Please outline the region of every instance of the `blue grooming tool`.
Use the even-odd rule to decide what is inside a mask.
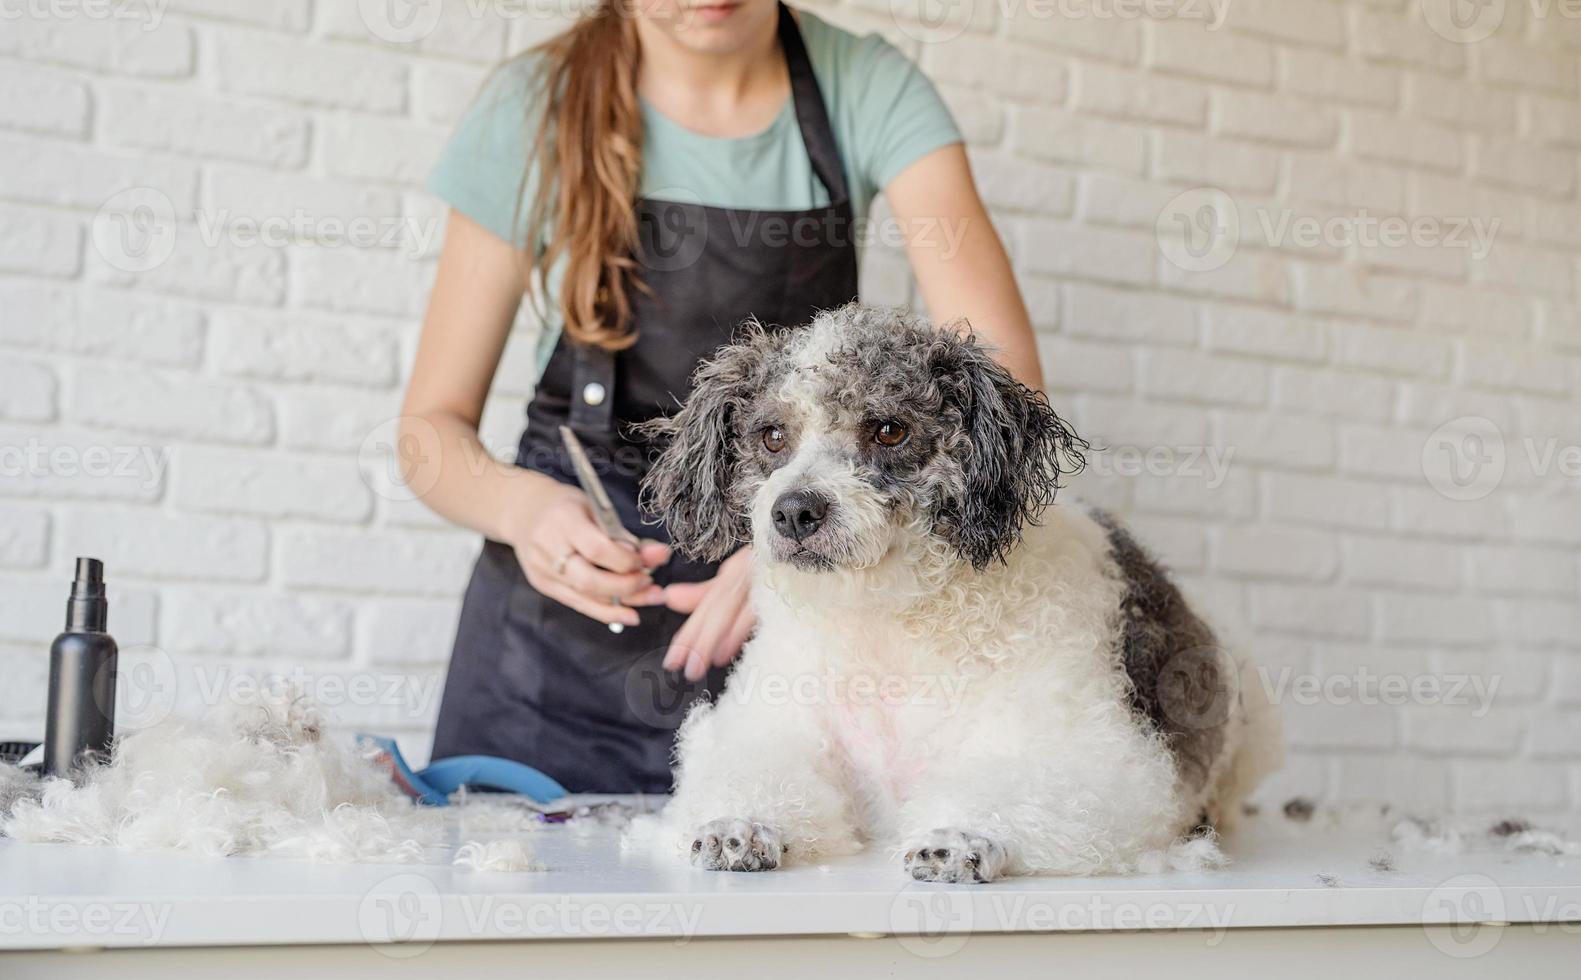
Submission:
[[[556,780],[536,769],[512,760],[479,755],[460,756],[439,760],[419,772],[412,770],[392,738],[358,734],[358,744],[374,751],[373,761],[389,770],[393,782],[407,795],[423,805],[448,806],[450,794],[464,785],[520,794],[542,805],[564,798],[568,793]]]

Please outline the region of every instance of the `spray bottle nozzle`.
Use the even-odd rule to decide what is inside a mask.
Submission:
[[[76,561],[76,570],[71,593],[73,598],[95,598],[104,596],[103,563],[97,559],[89,557],[78,557]]]
[[[68,631],[102,632],[106,629],[107,611],[102,561],[89,557],[79,557],[76,561],[76,571],[68,604],[66,621]]]

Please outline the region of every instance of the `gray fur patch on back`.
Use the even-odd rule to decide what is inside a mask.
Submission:
[[[1135,711],[1165,739],[1175,758],[1182,784],[1195,791],[1204,787],[1223,746],[1231,706],[1239,696],[1237,678],[1225,675],[1225,666],[1214,632],[1195,614],[1165,572],[1111,515],[1099,512],[1092,515],[1107,531],[1113,559],[1126,587],[1119,611],[1122,661],[1130,683],[1130,700]]]

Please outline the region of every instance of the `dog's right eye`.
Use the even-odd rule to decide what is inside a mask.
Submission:
[[[762,441],[765,449],[772,454],[776,454],[782,451],[786,445],[786,440],[783,432],[780,428],[771,426],[763,430]]]

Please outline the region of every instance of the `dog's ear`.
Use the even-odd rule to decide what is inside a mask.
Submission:
[[[933,349],[932,373],[945,395],[945,406],[960,420],[956,452],[962,477],[946,494],[936,512],[939,528],[961,556],[980,570],[996,559],[1002,561],[1019,541],[1025,524],[1035,522],[1061,488],[1060,477],[1079,472],[1086,463],[1082,451],[1090,447],[1051,407],[1045,395],[1017,381],[961,323],[942,326]]]
[[[738,339],[701,364],[693,376],[693,391],[676,415],[656,419],[636,427],[641,434],[663,444],[663,448],[641,484],[640,508],[662,520],[675,546],[684,553],[710,561],[721,560],[751,536],[747,513],[735,503],[733,493],[740,462],[735,442],[735,421],[763,382],[764,365],[774,337],[754,321],[748,323]]]

